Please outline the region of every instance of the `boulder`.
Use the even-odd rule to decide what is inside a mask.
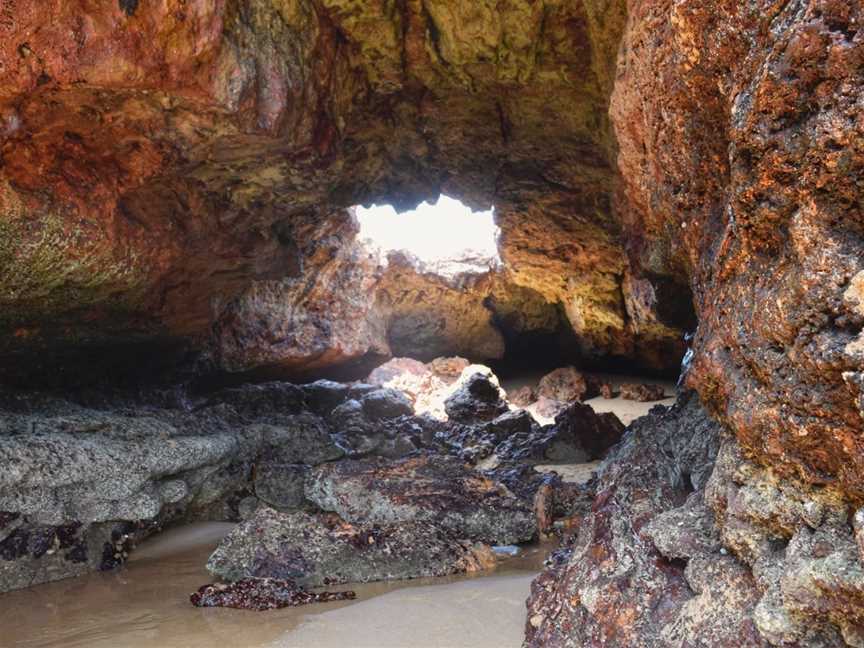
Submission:
[[[437,437],[446,447],[463,459],[475,463],[494,454],[498,454],[497,448],[507,440],[533,438],[540,428],[529,413],[523,410],[507,411],[490,422],[474,425],[449,425],[442,428]]]
[[[551,423],[558,414],[567,408],[567,402],[551,399],[541,395],[537,400],[526,408],[539,422],[546,423]]]
[[[441,378],[456,381],[471,364],[467,359],[457,356],[450,357],[438,357],[429,362],[427,366],[432,373]]]
[[[287,464],[268,461],[256,464],[252,484],[255,495],[258,499],[277,510],[282,511],[292,511],[306,508],[311,505],[305,497],[305,481],[311,468],[304,464]]]
[[[220,542],[207,563],[208,571],[227,581],[240,581],[251,578],[272,578],[292,581],[303,587],[439,576],[479,571],[493,567],[496,560],[490,546],[465,539],[431,522],[416,520],[384,524],[351,524],[333,514],[283,513],[263,507],[250,519],[240,524]]]
[[[658,408],[632,425],[624,439],[598,471],[593,501],[580,517],[578,534],[548,565],[547,569],[534,581],[528,603],[525,645],[531,648],[606,645],[619,647],[684,645],[702,636],[706,646],[761,646],[749,617],[756,603],[751,581],[734,560],[720,553],[715,543],[666,534],[662,544],[672,557],[694,546],[717,550],[705,555],[707,560],[694,562],[692,573],[685,562],[661,554],[643,528],[662,514],[684,504],[692,490],[704,488],[719,446],[720,431],[692,397],[671,411]],[[700,523],[691,532],[691,537],[704,527]],[[661,530],[655,525],[651,529],[659,538]],[[723,591],[736,595],[725,601]]]
[[[281,417],[278,425],[267,423],[252,424],[247,429],[249,433],[260,436],[261,455],[268,460],[279,463],[302,463],[313,465],[341,458],[345,453],[337,445],[331,435],[329,427],[325,421],[316,415],[307,412],[301,414]]]
[[[625,426],[614,413],[596,413],[590,405],[580,403],[573,403],[556,416],[553,428],[554,434],[550,440],[546,458],[572,464],[574,462],[565,458],[570,454],[569,446],[583,449],[591,460],[603,458],[610,448],[620,441],[625,431]]]
[[[367,378],[367,382],[380,386],[399,390],[406,394],[413,402],[413,412],[419,415],[429,415],[440,420],[447,420],[445,402],[461,385],[460,379],[465,368],[471,365],[466,359],[458,357],[442,357],[425,364],[410,358],[395,358],[375,369]],[[474,365],[481,372],[491,374],[491,370],[481,365]]]
[[[364,415],[369,419],[374,421],[391,419],[406,415],[410,415],[414,413],[411,401],[404,393],[396,389],[385,388],[369,392],[362,396],[359,401]]]
[[[462,423],[471,423],[491,420],[508,411],[508,406],[504,399],[504,395],[494,376],[490,374],[476,373],[466,376],[463,371],[464,380],[460,379],[461,385],[445,402],[445,410],[450,420]],[[471,366],[464,371],[470,371]]]
[[[392,358],[392,359],[373,370],[366,378],[366,382],[380,386],[399,390],[406,394],[416,403],[418,396],[428,389],[428,385],[433,373],[425,363],[411,358],[399,358]]]
[[[512,404],[519,407],[526,407],[537,400],[537,394],[535,389],[528,385],[526,385],[507,393],[507,400]]]
[[[581,401],[588,391],[588,384],[585,376],[574,367],[568,366],[552,371],[541,378],[537,390],[538,395],[554,400],[564,402]]]
[[[432,522],[459,537],[494,544],[512,544],[531,540],[536,535],[536,524],[530,508],[502,484],[486,477],[454,457],[423,455],[395,461],[385,461],[380,459],[348,460],[320,466],[313,470],[307,482],[306,495],[322,509],[335,512],[352,524],[387,524],[418,521]]]
[[[601,397],[605,399],[611,399],[615,397],[615,392],[613,387],[610,383],[606,382],[601,382],[598,390]]]

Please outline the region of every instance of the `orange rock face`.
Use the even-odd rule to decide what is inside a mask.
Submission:
[[[858,179],[864,160],[859,141],[864,130],[860,109],[864,52],[859,26],[864,17],[858,4],[829,0],[814,0],[795,7],[760,1],[745,9],[731,2],[707,3],[693,0],[669,6],[666,2],[632,3],[619,77],[612,100],[612,115],[620,146],[619,163],[629,205],[627,228],[644,233],[629,249],[643,267],[687,268],[696,288],[696,305],[700,321],[688,380],[753,454],[817,484],[840,480],[849,494],[860,500],[864,460],[860,437],[864,421],[854,399],[859,398],[862,359],[853,342],[861,331],[862,315],[856,301],[846,297],[862,268],[864,223]]]

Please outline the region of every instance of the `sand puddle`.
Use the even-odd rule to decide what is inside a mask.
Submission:
[[[13,648],[215,648],[354,647],[397,648],[520,647],[530,584],[549,548],[531,548],[518,557],[503,560],[497,569],[481,575],[349,586],[358,593],[357,601],[329,603],[260,613],[225,609],[196,609],[189,604],[188,594],[212,579],[203,567],[214,545],[233,525],[206,522],[168,531],[139,547],[126,567],[113,572],[100,573],[0,595],[0,646]]]

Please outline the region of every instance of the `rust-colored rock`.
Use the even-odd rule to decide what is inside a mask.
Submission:
[[[530,507],[499,483],[470,468],[458,459],[441,456],[420,456],[389,463],[379,460],[349,461],[327,464],[315,469],[307,481],[306,496],[325,510],[335,511],[350,523],[390,524],[402,522],[427,521],[452,532],[457,537],[495,544],[508,544],[530,541],[536,533],[536,522]]]
[[[615,392],[611,384],[606,382],[600,383],[599,390],[600,396],[605,399],[611,399],[615,397]]]
[[[829,484],[838,479],[857,502],[863,498],[864,457],[859,439],[864,422],[859,404],[863,363],[855,345],[864,323],[855,287],[864,260],[862,189],[857,179],[864,164],[864,155],[858,145],[864,130],[859,104],[863,82],[862,5],[841,0],[812,0],[791,4],[651,0],[629,3],[629,18],[610,111],[620,149],[618,160],[626,196],[625,229],[642,233],[628,246],[631,262],[656,276],[675,277],[684,271],[691,277],[699,323],[687,380],[757,459],[814,483]]]
[[[569,366],[557,369],[542,377],[537,388],[537,392],[539,396],[563,402],[581,401],[588,391],[588,384],[584,375],[574,367]]]
[[[507,393],[507,400],[514,405],[521,407],[526,407],[537,401],[537,394],[535,389],[529,385],[526,385]]]
[[[264,578],[258,579],[247,579],[230,583],[215,583],[202,586],[190,596],[190,602],[197,607],[222,607],[260,611],[318,603],[356,599],[356,593],[352,591],[328,592],[312,592],[299,587],[293,581]]]

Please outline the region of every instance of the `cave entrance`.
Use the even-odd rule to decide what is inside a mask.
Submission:
[[[501,264],[498,248],[499,229],[495,223],[494,208],[484,211],[474,211],[456,199],[442,194],[435,203],[423,202],[415,210],[399,213],[390,205],[357,206],[354,210],[360,227],[358,238],[366,247],[380,255],[385,262],[390,253],[402,253],[419,269],[446,277],[451,277],[464,273],[480,273],[499,268]]]

